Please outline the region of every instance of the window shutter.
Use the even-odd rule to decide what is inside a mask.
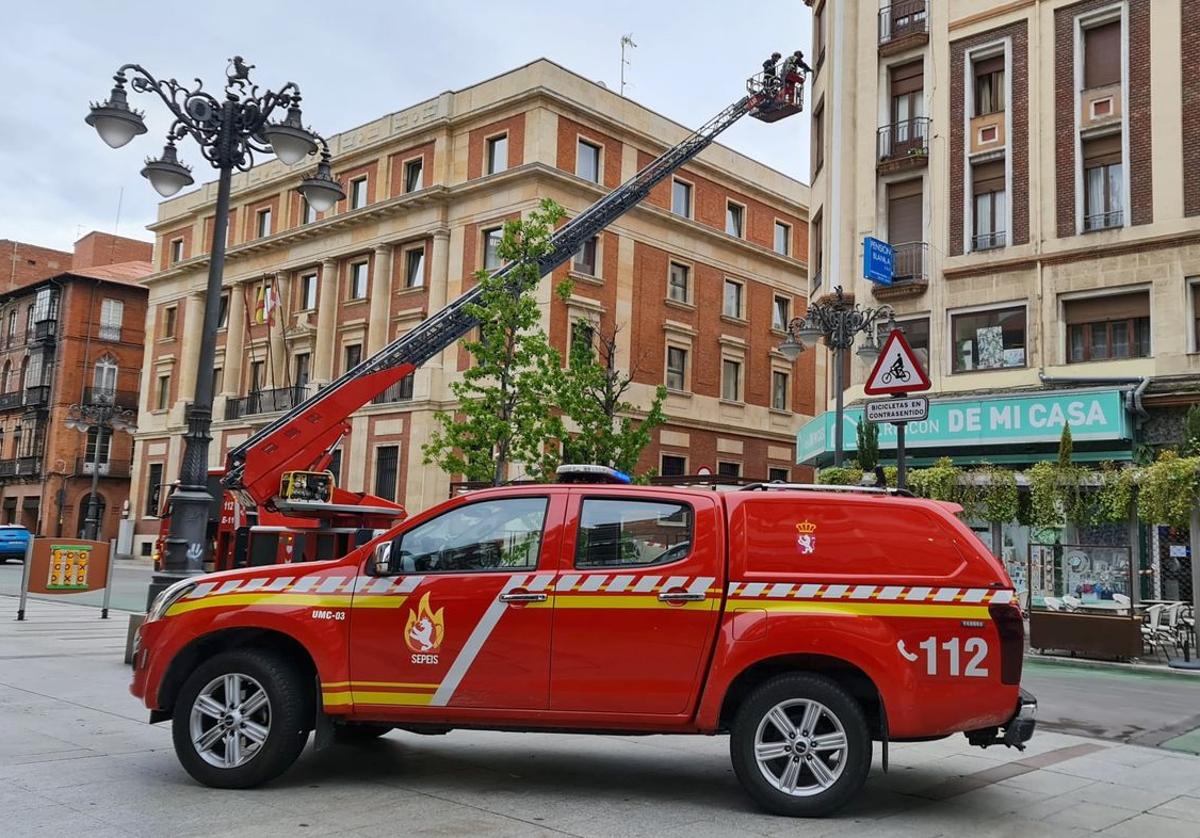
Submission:
[[[1121,76],[1121,24],[1119,20],[1114,21],[1084,30],[1084,87],[1087,89],[1119,83]]]
[[[894,97],[923,90],[923,60],[918,60],[891,69],[891,92]]]
[[[1128,293],[1065,301],[1064,306],[1065,321],[1069,325],[1149,317],[1150,313],[1148,292],[1140,291]]]
[[[985,58],[975,62],[974,67],[974,73],[976,77],[982,76],[1005,70],[1005,56],[1002,54],[988,58]]]
[[[998,160],[992,162],[980,164],[973,167],[973,194],[977,195],[995,192],[1001,192],[1005,190],[1005,160]]]
[[[1120,163],[1122,159],[1122,139],[1121,134],[1117,133],[1089,140],[1084,143],[1082,149],[1085,169],[1096,166]]]

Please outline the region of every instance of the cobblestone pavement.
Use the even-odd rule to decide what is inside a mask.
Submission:
[[[889,774],[877,763],[864,795],[836,818],[799,822],[763,814],[743,795],[730,769],[725,738],[544,735],[457,731],[439,738],[395,732],[369,745],[307,752],[293,770],[268,787],[239,793],[199,787],[183,773],[171,749],[168,725],[148,726],[145,712],[127,692],[129,669],[120,663],[126,628],[124,616],[102,622],[94,609],[32,602],[27,622],[14,622],[15,600],[0,595],[0,712],[0,809],[3,835],[158,836],[214,835],[667,836],[919,836],[1069,836],[1098,834],[1139,838],[1200,838],[1200,756],[1058,733],[1038,733],[1027,752],[971,749],[961,736],[937,742],[893,746]]]

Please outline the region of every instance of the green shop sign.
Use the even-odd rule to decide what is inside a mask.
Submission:
[[[1131,429],[1121,389],[1042,393],[1034,395],[931,399],[927,420],[907,424],[906,446],[911,449],[999,446],[1057,442],[1065,425],[1069,424],[1075,441],[1115,441],[1131,439]],[[835,412],[829,411],[816,417],[801,428],[797,435],[797,464],[813,464],[823,454],[834,450]],[[857,407],[844,410],[843,447],[848,453],[856,450],[857,427],[863,419],[863,408]],[[881,449],[896,448],[896,426],[889,424],[880,425],[879,442]]]

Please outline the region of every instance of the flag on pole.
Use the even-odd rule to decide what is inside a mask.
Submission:
[[[275,322],[275,312],[279,307],[280,304],[277,291],[274,288],[272,284],[268,283],[265,288],[264,295],[264,316],[268,326],[273,326]]]
[[[254,323],[260,325],[264,323],[266,319],[266,298],[267,290],[265,284],[258,286],[256,297],[254,318]]]

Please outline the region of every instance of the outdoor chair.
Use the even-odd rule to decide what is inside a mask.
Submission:
[[[1062,602],[1068,611],[1077,611],[1082,603],[1080,599],[1072,595],[1064,595],[1062,598]]]
[[[1142,636],[1144,645],[1156,654],[1160,651],[1167,657],[1163,643],[1169,639],[1161,624],[1164,610],[1167,607],[1163,604],[1154,604],[1147,610],[1145,622],[1141,627]]]
[[[1173,646],[1182,653],[1183,643],[1182,633],[1186,627],[1181,620],[1181,615],[1185,606],[1184,602],[1175,602],[1165,606],[1163,613],[1163,625],[1160,630],[1168,636]]]
[[[1053,611],[1060,612],[1064,610],[1062,600],[1056,597],[1046,596],[1048,597],[1044,597],[1044,603],[1047,609]]]
[[[1130,597],[1123,594],[1115,593],[1112,596],[1114,602],[1124,608],[1129,608],[1132,603]]]

